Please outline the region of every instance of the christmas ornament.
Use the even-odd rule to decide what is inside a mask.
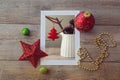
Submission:
[[[59,38],[57,31],[54,27],[54,21],[53,23],[53,27],[50,31],[48,38],[53,40],[54,42],[54,40]]]
[[[41,74],[46,74],[48,71],[49,70],[45,67],[41,67],[40,66],[39,71]]]
[[[62,30],[64,34],[65,33],[63,27],[61,23],[63,19],[59,20],[57,17],[55,18],[48,16],[45,17],[52,22],[53,26],[53,28],[55,23],[58,24],[61,30],[61,32]]]
[[[21,40],[20,42],[22,46],[23,50],[24,51],[22,55],[19,59],[20,61],[25,60],[29,60],[34,67],[37,67],[37,64],[40,58],[42,58],[49,55],[46,54],[46,53],[41,50],[40,49],[40,40],[39,38],[36,42],[31,45],[23,42]]]
[[[58,24],[58,25],[61,30],[60,32],[63,32],[65,34],[74,34],[75,32],[74,27],[75,29],[74,20],[75,19],[71,19],[69,22],[69,25],[68,26],[64,26],[64,28],[61,23],[63,20],[64,19],[59,20],[57,17],[55,18],[48,16],[46,16],[47,19],[53,23],[53,27],[54,27],[54,23],[57,24]]]
[[[21,32],[22,32],[23,35],[29,35],[30,34],[30,30],[27,28],[23,28]]]
[[[80,13],[76,16],[75,20],[75,24],[76,28],[80,31],[88,31],[92,29],[95,23],[95,21],[94,17],[91,13],[87,11],[84,11]]]
[[[78,55],[80,56],[80,60],[78,62],[78,66],[83,69],[85,70],[92,71],[98,70],[98,69],[100,65],[103,61],[104,59],[108,57],[109,53],[108,55],[108,49],[111,47],[115,47],[116,45],[116,41],[113,40],[112,36],[108,33],[104,32],[106,33],[101,33],[95,40],[95,42],[96,46],[100,53],[99,55],[95,60],[91,57],[90,56],[88,53],[87,49],[85,48],[80,48],[78,51]],[[89,64],[85,65],[82,63],[82,60],[86,59],[84,58],[88,58],[91,62]],[[106,37],[108,41],[109,39],[110,41],[111,42],[107,41],[106,41]]]

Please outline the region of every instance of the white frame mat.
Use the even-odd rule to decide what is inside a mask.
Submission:
[[[77,10],[60,10],[56,11],[41,11],[41,17],[40,21],[41,19],[40,33],[40,45],[41,51],[42,49],[45,53],[45,27],[46,29],[45,25],[46,21],[45,23],[46,19],[45,16],[52,15],[75,15],[75,16],[81,11]],[[41,59],[40,64],[41,65],[77,65],[77,63],[80,57],[77,55],[77,52],[80,47],[80,32],[79,31],[75,29],[75,58],[72,60],[53,60],[55,59],[51,60],[46,60],[43,58]]]

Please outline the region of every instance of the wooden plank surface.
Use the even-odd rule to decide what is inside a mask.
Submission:
[[[40,37],[40,26],[38,25],[27,25],[23,24],[25,25],[13,24],[0,24],[0,31],[1,29],[0,34],[0,60],[17,60],[18,58],[22,53],[21,47],[19,43],[20,40],[24,41],[28,43],[32,43],[36,40],[40,38],[39,35]],[[111,33],[116,41],[117,41],[117,47],[112,49],[110,49],[110,57],[105,60],[110,61],[120,61],[120,56],[119,52],[120,46],[120,38],[119,33],[120,27],[115,26],[95,26],[95,28],[91,31],[87,33],[81,33],[81,46],[86,47],[90,52],[91,56],[96,57],[98,54],[98,52],[94,44],[94,41],[93,41],[98,34],[102,32],[106,32],[106,31]],[[24,27],[28,27],[31,31],[31,35],[29,36],[23,36],[21,33],[21,29]],[[114,28],[114,30],[115,31],[110,31],[113,30],[113,29]],[[115,28],[114,27],[117,27]]]
[[[119,55],[120,49],[120,35],[119,37],[120,31],[120,0],[60,0],[10,0],[0,0],[0,52],[0,80],[120,80],[120,53]],[[19,42],[21,40],[26,41],[24,42],[32,43],[39,38],[40,34],[40,10],[88,10],[92,12],[95,17],[96,23],[96,24],[93,30],[89,32],[80,34],[81,41],[81,45],[82,47],[86,47],[90,53],[90,54],[94,59],[98,54],[98,52],[93,43],[93,40],[99,33],[104,32],[110,32],[113,36],[114,38],[117,42],[117,47],[115,48],[111,48],[109,51],[109,56],[101,66],[99,70],[94,72],[90,72],[80,69],[76,66],[46,66],[50,71],[47,75],[42,75],[38,72],[38,68],[34,69],[28,61],[18,61],[18,59],[22,52]],[[20,32],[23,27],[28,27],[31,31],[31,35],[29,36],[22,36]],[[83,62],[86,64],[89,62]]]
[[[120,73],[119,75],[120,69],[120,63],[103,63],[99,70],[94,72],[85,71],[80,69],[76,66],[48,66],[46,67],[50,70],[48,74],[44,75],[42,75],[38,72],[38,68],[35,69],[27,63],[29,65],[26,65],[26,62],[11,61],[11,63],[8,61],[0,61],[1,65],[0,64],[1,70],[1,78],[0,80],[119,80]]]
[[[0,0],[0,23],[7,23],[14,24],[12,23],[25,24],[39,24],[40,20],[40,10],[87,10],[91,11],[94,15],[96,20],[96,24],[105,25],[120,25],[120,14],[119,16],[120,10],[120,0],[73,0],[60,0],[62,1],[56,0],[57,1],[51,0]]]

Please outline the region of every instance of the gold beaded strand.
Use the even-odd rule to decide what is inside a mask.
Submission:
[[[99,50],[100,54],[99,55],[95,60],[95,62],[92,57],[90,57],[86,48],[79,48],[78,52],[77,53],[79,57],[80,55],[80,58],[78,62],[78,66],[83,69],[89,71],[93,71],[98,70],[98,69],[100,65],[107,56],[108,58],[109,53],[108,55],[108,49],[111,47],[115,47],[116,45],[116,41],[114,41],[111,35],[112,34],[107,33],[109,32],[105,32],[100,34],[96,37],[95,42],[96,48]],[[86,58],[88,58],[89,61],[92,61],[90,64],[95,66],[91,68],[87,66],[85,66],[82,64],[82,60]],[[107,37],[111,42],[111,46],[108,42],[109,41],[105,41],[104,38],[106,35]]]

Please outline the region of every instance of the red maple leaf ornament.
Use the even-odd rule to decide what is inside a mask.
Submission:
[[[24,51],[22,55],[19,59],[21,61],[26,60],[30,61],[32,65],[36,68],[38,63],[39,59],[44,57],[49,55],[47,54],[41,50],[40,49],[40,40],[39,38],[36,42],[31,45],[21,41],[20,42],[22,46],[23,50]]]
[[[59,38],[57,31],[54,27],[50,30],[50,32],[48,38],[53,40],[54,42],[54,40]]]

